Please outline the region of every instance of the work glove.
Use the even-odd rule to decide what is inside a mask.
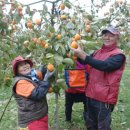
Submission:
[[[45,65],[43,65],[40,69],[42,73],[44,79],[45,73],[46,75],[47,70]]]
[[[44,81],[47,81],[54,75],[55,71],[56,70],[52,71],[52,72],[47,69],[47,71],[44,77]]]

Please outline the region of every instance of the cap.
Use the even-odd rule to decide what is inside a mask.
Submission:
[[[12,62],[12,64],[14,75],[16,75],[17,71],[17,67],[19,63],[24,61],[29,63],[32,68],[33,64],[32,60],[26,59],[25,59],[21,56],[19,56],[15,58]]]
[[[110,26],[108,27],[102,31],[102,34],[104,34],[108,31],[113,34],[116,35],[120,35],[120,33],[118,29],[112,26]]]

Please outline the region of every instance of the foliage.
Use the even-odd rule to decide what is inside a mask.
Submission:
[[[120,38],[120,47],[125,53],[129,53],[130,43],[130,33],[129,24],[130,20],[129,16],[130,4],[125,1],[121,0],[117,0],[112,3],[111,7],[108,12],[103,12],[105,17],[101,18],[98,15],[98,13],[102,8],[107,6],[109,0],[102,0],[101,3],[97,4],[96,0],[91,0],[91,10],[89,11],[85,9],[79,4],[75,5],[68,0],[63,0],[49,1],[45,0],[42,2],[43,6],[42,10],[36,9],[31,10],[30,5],[35,4],[23,5],[15,0],[0,0],[0,62],[0,78],[1,86],[10,86],[13,75],[12,71],[11,62],[16,56],[21,55],[24,57],[32,59],[36,68],[40,68],[42,65],[53,64],[57,71],[54,79],[51,79],[52,83],[53,92],[60,94],[60,89],[66,89],[64,78],[64,70],[66,67],[73,68],[75,67],[75,61],[76,57],[74,57],[69,47],[73,40],[75,41],[89,54],[100,47],[102,42],[101,37],[101,32],[103,28],[114,23],[120,30],[122,34]],[[39,13],[41,17],[34,20],[32,16],[36,13]],[[52,6],[52,9],[50,11],[47,5],[49,2]],[[76,39],[78,34],[80,38]]]
[[[91,53],[95,50],[99,48],[101,42],[100,33],[103,28],[108,25],[112,24],[113,22],[117,22],[116,26],[117,25],[122,33],[121,42],[121,48],[127,52],[129,51],[129,30],[128,25],[129,19],[128,14],[129,16],[129,11],[130,5],[126,2],[117,1],[113,3],[109,11],[110,12],[104,12],[104,17],[102,18],[98,17],[98,12],[104,7],[106,6],[109,1],[102,1],[99,5],[93,0],[91,2],[92,6],[91,7],[91,12],[87,11],[79,5],[74,5],[70,1],[66,0],[62,1],[58,0],[59,1],[50,2],[52,5],[52,10],[50,11],[47,6],[47,1],[43,2],[43,10],[31,10],[29,5],[25,6],[18,2],[14,0],[1,0],[0,5],[0,57],[1,55],[0,63],[1,63],[0,67],[1,71],[0,73],[1,77],[0,76],[0,81],[6,85],[9,86],[12,76],[11,63],[12,59],[19,55],[21,55],[27,58],[32,58],[37,68],[44,64],[48,64],[49,63],[54,64],[55,67],[58,68],[57,78],[63,78],[63,71],[66,66],[63,64],[64,58],[68,58],[67,55],[68,53],[72,56],[68,57],[74,60],[73,55],[70,50],[69,46],[76,34],[80,34],[81,39],[76,42],[82,45],[84,49],[87,53]],[[42,19],[33,20],[33,16],[37,11],[40,15]]]

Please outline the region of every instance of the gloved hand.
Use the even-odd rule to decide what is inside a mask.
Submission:
[[[55,70],[51,72],[47,69],[47,71],[44,77],[44,81],[47,81],[54,75],[55,71]]]
[[[45,66],[46,65],[43,65],[40,70],[41,70],[43,76],[46,74],[47,70]]]

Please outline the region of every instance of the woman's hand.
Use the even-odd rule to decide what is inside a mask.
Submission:
[[[44,78],[44,81],[48,81],[54,74],[56,70],[54,68],[54,71],[49,71],[48,68]]]

